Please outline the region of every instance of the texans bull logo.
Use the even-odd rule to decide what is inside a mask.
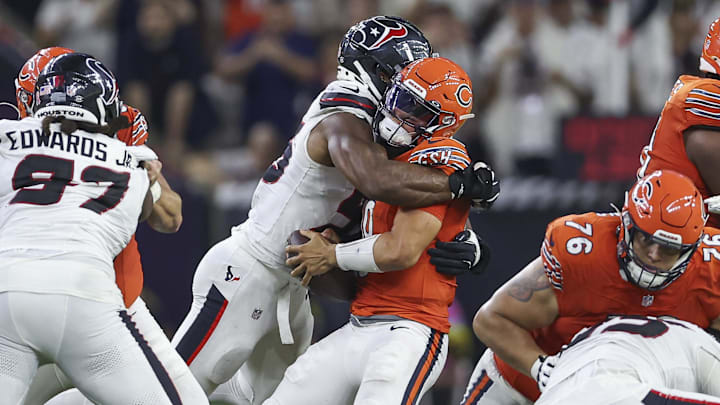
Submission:
[[[396,38],[403,38],[408,35],[408,31],[406,27],[393,20],[380,17],[368,20],[363,24],[359,25],[357,30],[352,34],[351,38],[353,42],[361,46],[367,50],[373,50],[378,48],[390,40]]]

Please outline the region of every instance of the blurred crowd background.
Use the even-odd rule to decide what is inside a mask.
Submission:
[[[457,303],[452,307],[451,358],[426,403],[444,404],[456,401],[482,348],[469,326],[475,310],[505,281],[538,253],[546,223],[554,217],[572,212],[610,209],[608,202],[622,203],[624,190],[633,180],[641,148],[647,144],[660,111],[678,75],[697,74],[698,59],[708,24],[720,15],[720,2],[711,0],[136,0],[0,0],[0,101],[16,102],[13,81],[25,60],[43,46],[62,46],[94,55],[114,71],[121,85],[121,99],[143,111],[150,125],[149,145],[160,154],[165,175],[184,200],[184,223],[177,235],[158,235],[142,224],[137,231],[147,280],[143,297],[170,335],[187,311],[191,298],[190,285],[194,268],[208,247],[227,236],[230,226],[244,221],[257,180],[290,140],[310,102],[336,74],[338,44],[350,25],[375,14],[401,15],[420,27],[440,55],[454,60],[472,76],[477,119],[468,123],[457,135],[468,145],[472,158],[489,161],[502,178],[502,193],[492,212],[471,214],[474,227],[493,247],[493,260],[487,275],[460,277]],[[317,337],[322,336],[347,320],[347,305],[316,299]],[[2,118],[14,115],[6,107],[0,107]]]

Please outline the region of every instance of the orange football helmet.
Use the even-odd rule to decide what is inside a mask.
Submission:
[[[15,81],[17,105],[21,119],[32,115],[34,106],[34,98],[33,100],[34,88],[39,74],[46,65],[54,58],[61,55],[76,52],[70,49],[61,47],[48,47],[40,50],[25,62]]]
[[[699,70],[715,74],[720,74],[720,18],[716,19],[710,24],[708,32],[703,45],[700,61]]]
[[[415,145],[419,137],[451,137],[466,121],[475,115],[471,113],[473,101],[472,86],[469,76],[460,66],[448,59],[440,57],[432,57],[413,62],[393,77],[392,85],[386,94],[384,102],[375,115],[373,129],[376,141],[391,147],[411,147]]]
[[[674,171],[666,170],[654,172],[640,179],[626,194],[625,203],[621,213],[622,221],[622,236],[618,246],[618,254],[622,275],[629,281],[647,290],[658,290],[667,286],[684,272],[692,255],[702,240],[704,227],[708,217],[701,194],[690,179]],[[633,251],[633,237],[636,232],[640,232],[649,240],[667,249],[676,250],[681,254],[670,270],[659,269],[641,261]]]

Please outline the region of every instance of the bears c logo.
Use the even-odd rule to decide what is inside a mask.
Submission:
[[[467,107],[471,105],[472,101],[472,91],[470,87],[466,84],[461,84],[457,89],[455,93],[456,98],[458,103],[463,107]]]

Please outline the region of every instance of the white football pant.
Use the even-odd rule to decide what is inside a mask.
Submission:
[[[443,368],[447,357],[447,335],[416,322],[408,320],[364,324],[352,321],[313,345],[292,365],[288,368],[282,381],[275,392],[263,405],[383,405],[392,404],[417,405],[426,391],[434,384]]]
[[[478,362],[471,376],[464,395],[461,405],[529,405],[533,403],[515,389],[503,378],[498,369],[494,359],[494,354],[491,349],[486,349],[481,358]]]
[[[2,390],[0,405],[21,405],[40,362],[52,362],[59,365],[73,384],[94,402],[106,405],[172,405],[181,404],[177,391],[164,368],[153,351],[145,341],[122,305],[94,301],[72,296],[11,291],[0,293],[0,386]]]
[[[242,368],[243,380],[247,382],[244,387],[226,387],[222,394],[242,393],[244,398],[237,398],[238,403],[259,404],[272,393],[282,377],[284,371],[310,345],[313,323],[307,289],[291,278],[286,269],[275,270],[267,267],[246,253],[237,238],[230,237],[213,246],[205,255],[199,264],[193,280],[193,302],[188,314],[171,341],[207,394],[212,394],[219,385],[228,381]]]
[[[142,298],[138,297],[133,303],[128,310],[137,328],[140,332],[167,371],[178,393],[183,404],[208,404],[207,397],[183,360],[174,349],[160,326],[150,312]],[[55,364],[48,364],[40,367],[32,385],[25,405],[45,404],[47,400],[56,394],[69,388],[66,384],[67,378]],[[46,404],[49,405],[91,405],[90,401],[85,398],[77,389],[72,389],[55,397]],[[56,388],[51,391],[48,387]]]

